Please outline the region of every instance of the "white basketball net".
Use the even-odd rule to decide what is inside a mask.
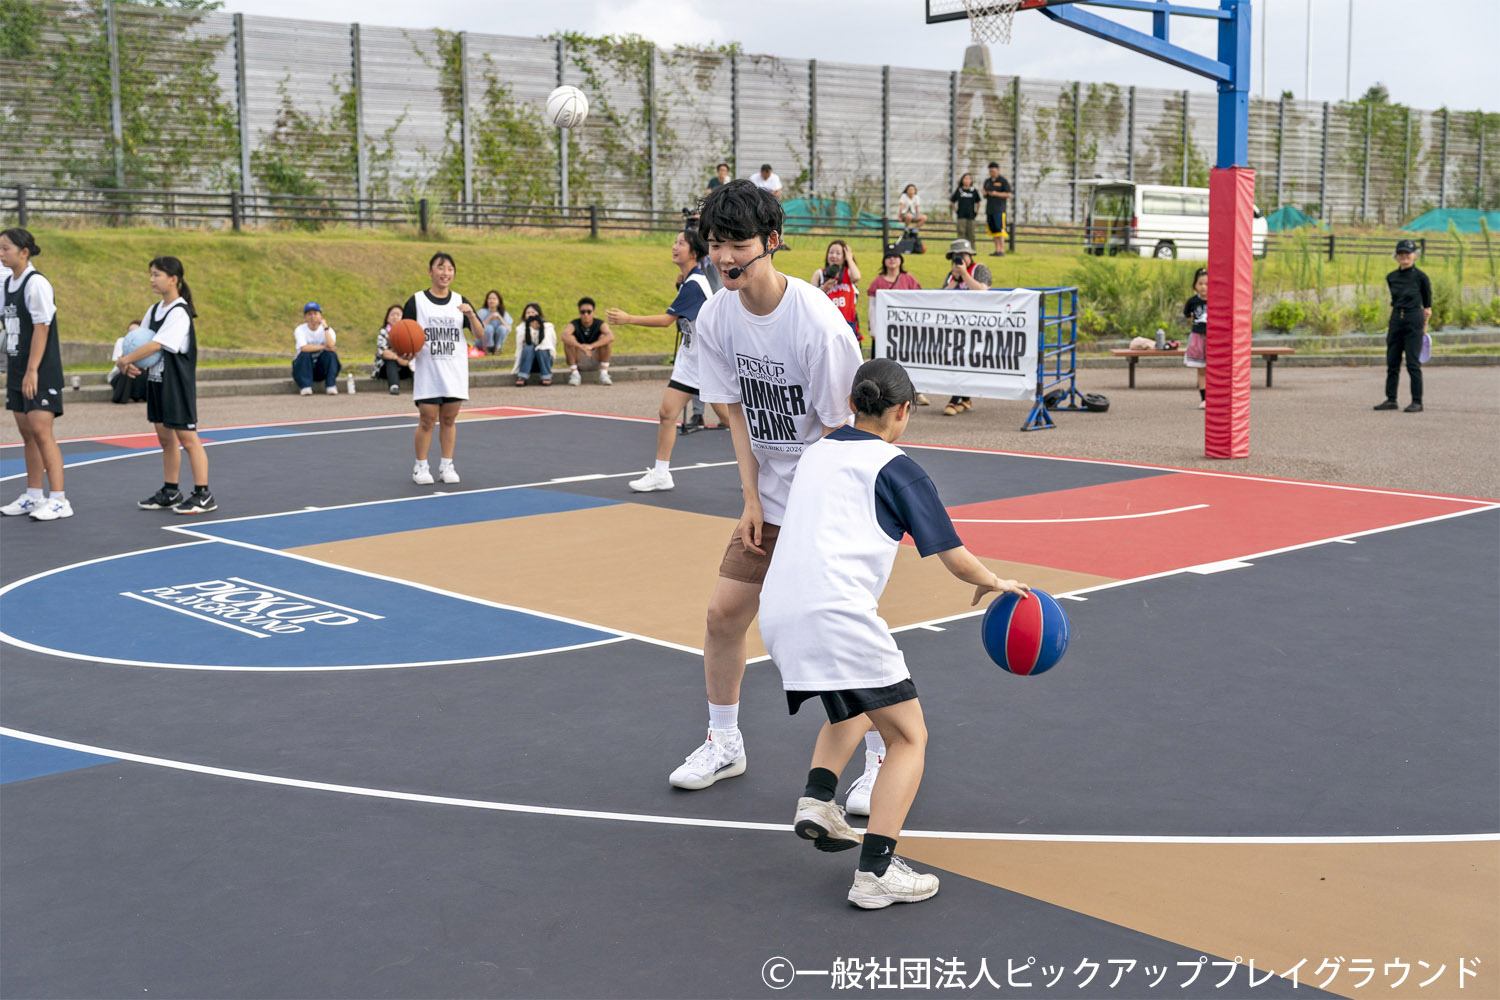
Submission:
[[[1021,0],[963,0],[969,19],[972,41],[981,44],[1009,44],[1011,39],[1012,22],[1021,4]]]

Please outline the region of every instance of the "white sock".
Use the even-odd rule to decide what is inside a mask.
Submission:
[[[25,494],[30,498],[40,500],[44,498],[44,491],[40,488],[33,489],[28,487]]]
[[[452,467],[453,463],[453,459],[449,458],[442,458],[440,461],[440,470]]]
[[[709,702],[709,728],[717,730],[738,730],[737,720],[739,705],[738,701],[731,705],[716,705]]]
[[[873,752],[883,759],[886,752],[886,747],[883,738],[877,729],[870,729],[865,736],[866,751]]]
[[[62,501],[66,499],[65,492],[63,491],[54,491],[50,493],[50,499],[55,500]]]
[[[667,473],[669,470],[669,460],[657,460],[654,467],[654,471],[658,473]]]
[[[429,468],[429,464],[427,460],[423,459],[416,460],[416,469],[425,471]]]
[[[578,367],[576,364],[571,366],[571,372],[575,373],[578,371]]]
[[[607,370],[609,366],[610,362],[601,362],[600,365],[601,369]]]

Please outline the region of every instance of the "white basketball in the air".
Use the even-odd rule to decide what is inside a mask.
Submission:
[[[579,88],[569,85],[564,85],[555,89],[548,97],[546,114],[549,121],[557,127],[571,129],[582,125],[588,115],[589,105],[587,97]]]

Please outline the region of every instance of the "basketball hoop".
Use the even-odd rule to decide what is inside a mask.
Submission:
[[[968,15],[971,31],[971,41],[980,44],[1010,44],[1012,24],[1015,15],[1021,6],[1023,0],[963,0]]]

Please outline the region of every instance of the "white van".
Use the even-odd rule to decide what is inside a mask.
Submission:
[[[1092,181],[1085,235],[1087,248],[1096,255],[1124,253],[1154,258],[1203,260],[1207,258],[1209,191],[1203,188],[1142,184],[1125,180],[1098,180]],[[1267,222],[1256,206],[1252,228],[1253,255],[1260,257],[1266,253]]]

